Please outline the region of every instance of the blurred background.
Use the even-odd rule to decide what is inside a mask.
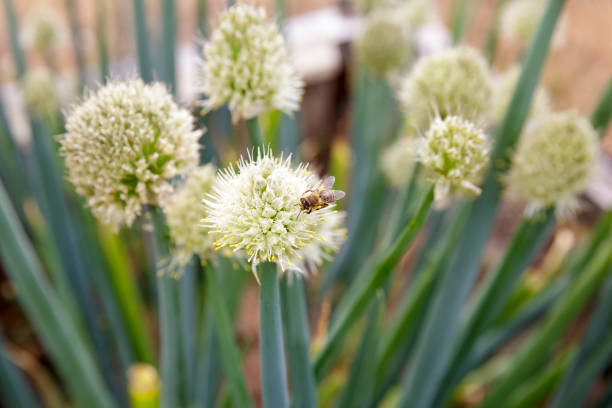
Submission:
[[[139,75],[137,35],[134,23],[134,2],[121,0],[13,0],[14,16],[7,16],[7,7],[0,7],[0,94],[11,132],[19,145],[26,146],[33,139],[26,108],[29,99],[52,104],[50,111],[55,111],[55,98],[64,110],[79,99],[80,89],[96,87],[105,77],[124,78]],[[295,149],[299,158],[312,163],[321,173],[330,172],[335,160],[350,161],[351,86],[354,75],[354,59],[351,42],[359,34],[362,22],[358,8],[350,1],[287,0],[281,10],[283,27],[295,65],[306,81],[306,90],[298,120],[290,122],[297,134]],[[564,36],[551,50],[540,82],[548,90],[554,110],[575,108],[588,117],[612,74],[612,0],[568,0],[563,12]],[[176,0],[176,61],[173,90],[179,102],[197,112],[198,86],[197,76],[201,42],[215,25],[220,12],[226,5],[224,1],[204,0]],[[14,290],[0,267],[0,320],[10,360],[25,371],[38,390],[60,399],[61,390],[50,362],[16,300]],[[612,205],[612,161],[602,156],[598,180],[589,193],[586,210],[576,221],[563,223],[547,247],[570,245],[591,223],[598,210]],[[253,395],[259,394],[259,365],[257,347],[257,293],[251,281],[238,306],[237,329],[240,344],[244,345],[247,378]],[[245,128],[230,135],[234,143],[225,143],[230,114],[222,112],[207,123],[211,145],[202,155],[218,164],[237,158],[249,142]],[[167,79],[169,74],[162,47],[163,35],[161,22],[164,11],[162,1],[145,0],[149,48],[154,78]],[[420,40],[425,50],[433,51],[450,45],[453,10],[457,5],[451,0],[434,0],[438,17],[421,30]],[[479,49],[483,49],[499,0],[472,0],[464,40]],[[522,207],[514,203],[504,203],[485,261],[495,258],[506,243],[516,220],[522,215]],[[501,73],[520,57],[523,45],[501,38],[491,67]],[[14,19],[19,21],[19,37],[27,62],[26,75],[34,76],[28,88],[13,53],[9,32]],[[34,24],[41,13],[52,26],[52,38],[47,37],[52,54],[36,45],[35,33],[28,34],[28,24]],[[314,338],[325,317],[325,311],[315,310],[310,314]],[[127,247],[126,252],[133,265],[139,265],[138,257],[143,249]],[[45,89],[45,82],[36,83],[37,76],[52,75],[56,89]],[[604,137],[604,151],[612,155],[612,127]],[[277,4],[264,1],[248,1],[266,7],[273,16]],[[339,176],[338,186],[349,191],[350,173],[344,180]],[[153,325],[155,321],[152,310],[146,320]],[[404,265],[410,264],[413,251],[406,256]],[[263,127],[274,118],[263,118]],[[62,131],[59,119],[55,130]],[[313,292],[319,283],[311,282]]]

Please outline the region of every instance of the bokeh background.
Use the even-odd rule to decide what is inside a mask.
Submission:
[[[348,144],[349,137],[352,53],[350,42],[359,32],[360,18],[349,1],[287,0],[285,32],[297,67],[306,79],[306,91],[300,114],[299,153],[301,159],[312,162],[321,172],[327,171],[332,152]],[[568,0],[564,10],[565,30],[564,41],[550,51],[541,82],[548,89],[554,110],[575,108],[588,117],[612,73],[612,0]],[[123,0],[76,1],[77,8],[72,9],[77,15],[85,66],[85,77],[81,79],[86,87],[95,87],[101,80],[96,32],[102,25],[106,27],[110,76],[127,77],[139,74],[132,2]],[[16,301],[14,290],[0,268],[0,319],[13,362],[25,370],[37,385],[51,393],[57,392],[53,370],[41,346]],[[219,12],[226,6],[224,1],[209,0],[205,19],[199,19],[196,0],[177,0],[177,99],[190,107],[198,94],[197,69],[200,42],[208,29],[215,26]],[[43,7],[53,12],[59,26],[63,28],[53,60],[62,84],[62,103],[66,107],[77,100],[79,73],[65,0],[20,0],[14,2],[16,15],[22,22],[33,10]],[[0,8],[0,90],[13,132],[22,144],[30,139],[23,94],[19,85],[9,39],[5,8]],[[252,395],[259,395],[259,366],[257,346],[257,289],[251,285],[245,292],[239,306],[237,329],[239,341],[246,350],[245,367]],[[601,165],[600,184],[588,194],[592,204],[579,220],[562,225],[549,247],[566,245],[590,225],[589,217],[597,208],[612,204],[612,164],[604,157]],[[473,12],[467,25],[466,42],[483,49],[497,0],[473,0]],[[493,239],[488,249],[487,258],[492,259],[507,241],[515,221],[520,217],[522,208],[513,203],[504,203]],[[156,44],[161,41],[161,1],[147,0],[147,20],[153,59],[159,60]],[[522,46],[501,40],[492,68],[502,71],[517,60]],[[454,5],[452,0],[434,0],[442,26],[449,26]],[[49,63],[41,53],[29,52],[27,56],[30,70]],[[315,310],[311,315],[314,338],[325,319],[325,310]],[[220,143],[216,146],[223,160],[235,158],[239,151],[225,150]],[[604,151],[612,155],[612,127],[604,138]],[[274,5],[265,1],[248,1],[272,9]],[[408,266],[413,252],[419,250],[419,243],[403,262]],[[234,135],[247,143],[246,131]],[[214,128],[210,136],[215,144]],[[154,316],[146,316],[152,323]]]

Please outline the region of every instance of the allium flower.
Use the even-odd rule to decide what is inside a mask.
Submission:
[[[387,9],[373,12],[367,17],[364,28],[356,44],[357,52],[360,58],[371,72],[379,76],[385,76],[402,68],[410,56],[412,47],[409,28],[404,21],[402,21],[396,11],[392,9]]]
[[[123,224],[130,225],[141,212],[144,204],[161,205],[172,191],[172,187],[168,179],[189,173],[196,168],[199,160],[198,143],[201,132],[194,130],[193,120],[188,111],[178,107],[165,87],[161,84],[146,85],[140,79],[123,82],[110,82],[95,93],[90,93],[81,104],[75,107],[66,120],[67,134],[60,136],[61,152],[65,158],[69,179],[75,186],[78,193],[86,198],[87,204],[100,221],[116,229]]]
[[[161,382],[157,371],[155,367],[151,365],[142,363],[137,363],[130,366],[127,375],[129,393],[132,406],[136,407],[155,406],[159,406],[159,398],[161,387]]]
[[[20,34],[22,41],[27,48],[32,48],[40,52],[46,53],[50,53],[54,51],[64,38],[66,34],[66,27],[61,23],[63,20],[54,9],[46,7],[38,7],[33,10],[26,16],[23,27]]]
[[[515,91],[516,86],[520,76],[521,71],[520,66],[514,65],[503,73],[494,83],[494,95],[491,115],[493,123],[500,124],[503,120]],[[550,104],[548,95],[545,89],[541,87],[537,87],[534,95],[529,113],[529,118],[537,118],[550,112]]]
[[[444,118],[451,115],[458,115],[478,124],[485,120],[490,106],[492,90],[488,67],[485,59],[477,50],[464,46],[459,46],[422,59],[417,62],[408,77],[403,80],[398,98],[416,127],[424,131],[429,127],[429,123],[436,117]]]
[[[530,125],[520,139],[512,160],[512,166],[504,179],[511,194],[519,197],[527,202],[527,213],[532,214],[542,209],[555,206],[559,214],[564,215],[577,207],[577,195],[585,191],[595,171],[597,160],[599,142],[595,131],[587,120],[574,111],[566,111],[545,116]]]
[[[228,102],[234,121],[255,117],[266,110],[278,109],[288,113],[298,110],[302,94],[303,83],[290,64],[283,39],[276,25],[266,21],[265,9],[239,4],[228,9],[221,17],[220,24],[204,47],[203,80],[202,92],[208,97],[204,102],[204,110],[212,110]]]
[[[548,2],[544,0],[513,0],[506,3],[501,13],[500,22],[502,37],[511,40],[516,41],[524,45],[530,42],[536,31],[539,23],[545,11]],[[563,43],[565,35],[565,19],[561,18],[558,23],[552,41],[553,48]]]
[[[416,139],[411,137],[400,137],[388,147],[384,149],[381,156],[380,165],[384,175],[392,187],[400,189],[406,185],[412,174],[417,157],[418,149],[418,144]]]
[[[42,117],[49,117],[60,111],[58,91],[54,76],[48,69],[42,68],[27,71],[22,80],[22,88],[24,93],[24,97],[28,108],[36,114]]]
[[[481,181],[488,164],[489,143],[485,134],[476,126],[463,118],[456,116],[449,116],[444,119],[436,118],[427,132],[419,150],[419,157],[424,167],[431,171],[434,177],[436,200],[445,201],[450,193],[462,193],[481,194],[478,185]]]
[[[212,189],[216,176],[216,169],[214,165],[208,164],[199,168],[188,177],[182,186],[177,189],[170,197],[164,207],[171,240],[175,247],[173,251],[173,259],[180,266],[187,264],[195,253],[204,260],[208,258],[214,247],[212,237],[207,229],[202,227],[201,220],[207,216],[202,200]]]
[[[403,0],[398,6],[398,12],[402,21],[413,29],[417,28],[427,23],[437,19],[437,14],[434,3],[430,0]]]
[[[216,248],[229,247],[236,251],[245,250],[254,270],[257,264],[264,261],[276,262],[283,269],[288,268],[304,271],[304,264],[319,263],[326,249],[335,250],[339,244],[336,232],[340,223],[334,212],[330,207],[315,211],[310,214],[300,213],[299,200],[305,191],[319,186],[319,179],[303,165],[293,168],[289,157],[274,158],[269,150],[257,152],[257,157],[242,158],[238,163],[237,169],[230,167],[219,173],[213,192],[204,199],[208,216],[205,223],[217,237]]]

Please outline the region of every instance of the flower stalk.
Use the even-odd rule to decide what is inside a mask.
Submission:
[[[279,278],[276,264],[269,262],[258,264],[257,271],[260,283],[259,294],[259,342],[261,361],[261,369],[263,404],[264,408],[284,408],[289,407],[289,400],[285,367],[284,343],[283,339],[279,287]]]

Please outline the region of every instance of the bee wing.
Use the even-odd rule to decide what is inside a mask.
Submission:
[[[323,190],[319,195],[322,201],[326,203],[332,203],[338,200],[343,198],[345,196],[345,192],[340,190]]]
[[[330,190],[333,185],[335,181],[335,177],[333,176],[327,176],[322,180],[318,190]]]

